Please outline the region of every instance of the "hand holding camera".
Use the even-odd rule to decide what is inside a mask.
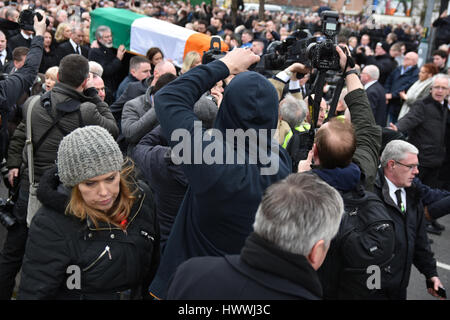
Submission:
[[[255,54],[250,50],[242,48],[235,48],[235,49],[227,53],[224,57],[220,59],[223,63],[225,63],[229,70],[231,74],[237,74],[246,71],[252,64],[257,63],[261,58]]]
[[[44,36],[47,26],[47,22],[46,24],[47,19],[45,15],[45,13],[40,14],[38,11],[34,17],[34,23],[33,27],[35,31],[35,35],[38,36]]]

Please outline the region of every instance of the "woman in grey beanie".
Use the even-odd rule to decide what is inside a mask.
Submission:
[[[153,196],[149,188],[143,183],[134,181],[133,164],[124,163],[123,156],[115,140],[104,128],[97,126],[87,126],[73,131],[62,140],[58,148],[57,167],[45,173],[40,182],[38,198],[44,205],[36,214],[31,223],[24,259],[18,299],[141,299],[149,298],[148,287],[159,264],[159,226],[154,208]]]

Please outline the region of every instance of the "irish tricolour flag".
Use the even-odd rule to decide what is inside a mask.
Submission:
[[[196,51],[202,55],[204,51],[208,51],[210,47],[211,37],[171,23],[139,14],[133,12],[125,9],[109,8],[99,8],[91,11],[91,41],[95,40],[95,31],[98,26],[105,25],[111,28],[113,35],[113,43],[115,48],[122,44],[132,53],[136,54],[145,55],[148,49],[152,47],[158,47],[163,51],[165,58],[170,59],[179,66],[181,66],[185,54],[190,51]],[[223,42],[221,46],[223,51],[229,50]]]

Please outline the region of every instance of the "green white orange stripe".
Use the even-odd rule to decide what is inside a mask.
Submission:
[[[209,49],[211,37],[180,26],[164,21],[139,14],[124,9],[110,8],[99,8],[91,12],[91,40],[95,39],[94,33],[97,27],[101,25],[106,25],[111,28],[113,35],[113,45],[117,48],[120,44],[124,44],[127,50],[135,54],[145,55],[148,49],[152,47],[159,47],[163,52],[166,59],[171,59],[177,66],[181,66],[185,54],[190,51],[196,51],[201,54]],[[222,50],[228,50],[228,47],[222,42]]]

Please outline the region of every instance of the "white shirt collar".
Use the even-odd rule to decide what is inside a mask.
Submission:
[[[0,56],[1,54],[0,61],[2,64],[3,65],[5,64],[6,60],[7,52],[5,48],[3,51],[0,51]]]
[[[30,35],[25,34],[23,31],[24,30],[21,30],[21,34],[24,38],[28,40],[28,39],[32,39],[32,36]]]
[[[374,81],[369,82],[364,85],[364,89],[366,90],[372,85],[376,82],[378,81],[376,80],[372,80]]]
[[[72,46],[74,49],[75,52],[76,50],[78,45],[70,38],[69,41]]]
[[[397,198],[395,193],[399,188],[401,191],[401,196],[404,206],[406,210],[406,192],[404,188],[400,188],[398,187],[391,181],[385,176],[389,189],[389,194],[392,199],[393,199],[394,203],[398,205],[397,200]]]

